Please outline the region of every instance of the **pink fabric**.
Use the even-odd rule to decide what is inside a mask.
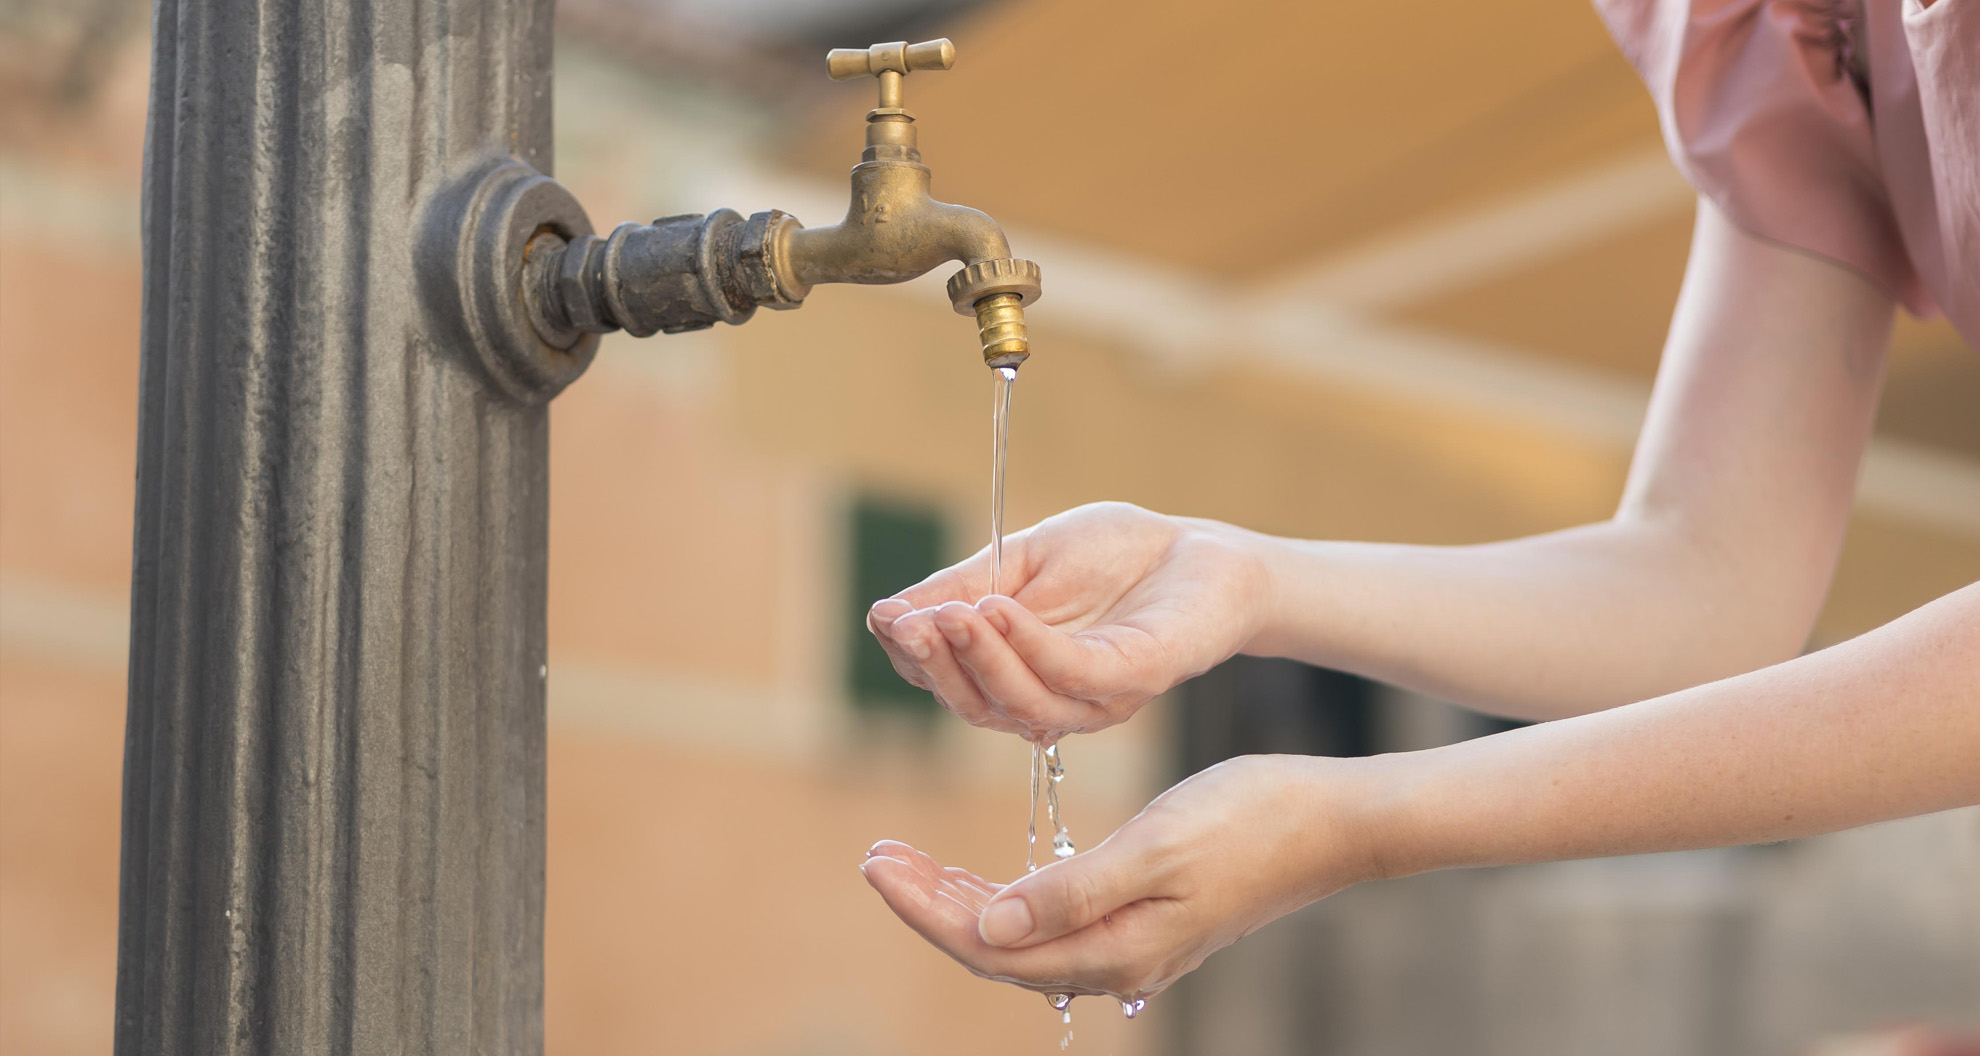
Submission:
[[[1980,0],[1669,0],[1594,0],[1597,8],[1655,98],[1672,156],[1696,187],[1745,230],[1839,262],[1877,282],[1918,315],[1943,310],[1970,344],[1980,347]]]

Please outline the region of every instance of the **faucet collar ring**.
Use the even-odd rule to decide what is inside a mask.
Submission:
[[[972,262],[951,276],[947,284],[947,291],[957,314],[972,316],[976,314],[976,305],[985,298],[1002,293],[1017,294],[1021,306],[1028,306],[1037,300],[1042,292],[1041,269],[1035,262],[1018,258],[999,258]]]

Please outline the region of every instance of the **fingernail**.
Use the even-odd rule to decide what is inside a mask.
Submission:
[[[986,598],[978,603],[977,608],[989,624],[1001,634],[1008,634],[1010,630],[1010,624],[1007,616],[1001,611],[1001,607],[985,607]]]
[[[979,921],[979,932],[982,940],[993,946],[1008,946],[1026,938],[1034,928],[1033,916],[1023,898],[1014,897],[992,902],[981,915]]]
[[[876,601],[870,608],[869,613],[871,618],[876,625],[884,628],[890,625],[900,617],[912,611],[912,605],[901,599],[889,598]]]
[[[932,654],[932,649],[922,635],[911,628],[904,634],[897,634],[897,638],[910,654],[918,660],[924,661],[929,659]]]
[[[966,621],[959,616],[944,613],[937,616],[937,627],[954,649],[963,649],[969,646],[971,639],[970,631]]]

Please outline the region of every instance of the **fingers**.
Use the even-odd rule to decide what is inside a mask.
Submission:
[[[912,609],[932,608],[953,601],[971,603],[991,592],[991,552],[986,546],[970,557],[950,567],[937,572],[888,599],[906,601]],[[1002,572],[1004,576],[998,586],[1005,593],[1016,595],[1031,575],[1025,544],[1033,529],[1025,529],[1005,535]]]
[[[1089,994],[1130,992],[1140,986],[1140,975],[1125,966],[1146,959],[1133,935],[1147,935],[1168,916],[1146,903],[1121,910],[1111,921],[1043,947],[1004,950],[984,943],[978,933],[979,906],[971,909],[968,889],[993,892],[999,888],[963,870],[945,869],[928,856],[905,845],[889,841],[875,846],[860,871],[895,913],[917,933],[977,975],[1042,991]]]
[[[972,602],[989,591],[989,556],[987,549],[958,564],[937,572],[920,582],[898,593],[895,598],[906,601],[915,609],[930,608],[951,601]]]
[[[905,599],[885,599],[869,611],[868,622],[904,679],[934,692],[943,705],[974,725],[1027,734],[1094,729],[1116,721],[1104,703],[1085,694],[1108,698],[1133,691],[1128,680],[1140,678],[1122,651],[1092,635],[1069,636],[1048,627],[1020,604],[1006,597],[992,596],[973,605],[951,601],[930,609],[909,609]],[[1044,678],[1016,645],[1021,640],[1055,670],[1057,679]],[[1097,675],[1082,669],[1081,660],[1101,671]]]
[[[973,724],[986,725],[992,722],[991,712],[973,683],[954,661],[940,632],[931,624],[932,616],[920,615],[904,599],[881,599],[870,607],[867,619],[868,628],[886,651],[897,672],[908,682],[933,693],[944,707]]]
[[[1011,950],[1034,946],[1080,931],[1113,913],[1154,894],[1159,872],[1134,843],[1115,839],[1082,854],[1053,863],[1014,882],[990,898],[979,919],[978,934],[987,945]]]
[[[931,685],[918,663],[892,633],[892,627],[899,617],[911,611],[912,607],[902,600],[889,598],[876,602],[868,611],[867,628],[887,655],[897,674],[912,685],[922,689],[930,689]]]
[[[1105,714],[1086,701],[1056,693],[1028,666],[985,612],[992,600],[987,598],[974,607],[952,602],[935,609],[934,620],[960,667],[970,676],[983,699],[992,710],[1007,716],[1039,732],[1061,733],[1090,726]],[[999,598],[1006,606],[1021,609],[1015,602]]]
[[[943,871],[931,858],[903,845],[895,845],[894,849],[873,852],[861,866],[862,874],[900,918],[925,939],[956,957],[955,939],[972,929],[980,910],[951,895],[953,890],[943,883]]]
[[[920,882],[930,884],[964,904],[973,916],[978,915],[987,903],[1004,885],[992,883],[961,867],[943,867],[930,856],[898,841],[882,840],[867,851],[868,859],[883,857],[896,859],[912,866]]]
[[[912,611],[914,606],[901,598],[885,598],[873,603],[866,618],[869,631],[877,635],[884,636],[898,618]]]
[[[985,597],[978,606],[1020,660],[1042,684],[1058,695],[1096,702],[1119,695],[1152,696],[1167,686],[1151,687],[1149,647],[1154,644],[1136,629],[1115,625],[1103,630],[1069,634],[1051,627],[1024,606],[1006,597]]]
[[[912,666],[915,677],[909,679],[931,690],[944,707],[970,723],[1010,732],[1023,732],[1023,727],[997,713],[986,700],[972,677],[958,662],[946,636],[936,625],[934,610],[922,609],[900,616],[889,626],[887,634]]]

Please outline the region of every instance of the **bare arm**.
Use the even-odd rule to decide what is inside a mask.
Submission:
[[[1427,751],[1361,759],[1255,756],[1233,759],[1178,784],[1098,847],[1001,886],[937,864],[902,843],[877,845],[863,871],[902,919],[975,972],[1040,990],[1142,996],[1160,991],[1208,955],[1277,916],[1356,882],[1436,869],[1684,849],[1782,839],[1980,802],[1980,586],[1975,584],[1849,642],[1775,666],[1643,702]]]
[[[1611,521],[1519,540],[1458,548],[1287,540],[1116,505],[1081,507],[1009,537],[1005,559],[1014,603],[987,594],[986,553],[876,605],[869,623],[903,674],[971,722],[1045,738],[1122,721],[1152,696],[1238,652],[1292,657],[1409,686],[1482,709],[1529,718],[1558,718],[1651,697],[1784,660],[1801,651],[1827,590],[1845,530],[1858,466],[1872,424],[1894,306],[1884,294],[1846,268],[1749,237],[1701,202],[1688,271],[1624,497]]]
[[[1863,636],[1772,667],[1611,710],[1377,762],[1395,795],[1371,814],[1384,873],[1394,875],[1444,867],[1552,860],[1718,846],[1793,838],[1980,802],[1980,583],[1953,593]]]
[[[1887,296],[1842,267],[1749,237],[1701,201],[1687,274],[1623,501],[1611,521],[1531,538],[1479,546],[1440,548],[1287,541],[1266,548],[1274,591],[1265,629],[1244,651],[1289,656],[1390,680],[1495,712],[1550,719],[1646,698],[1787,659],[1801,651],[1827,590],[1843,538],[1860,458],[1873,421],[1893,310]]]
[[[873,850],[863,872],[907,923],[977,973],[1048,991],[1147,996],[1266,921],[1357,881],[1441,868],[1671,850],[1787,838],[1980,802],[1980,583],[1960,590],[1866,636],[1797,658],[1831,576],[1877,394],[1891,304],[1851,272],[1742,236],[1706,205],[1653,404],[1621,508],[1610,522],[1523,540],[1452,549],[1290,541],[1123,508],[1097,508],[1045,522],[1020,541],[1016,599],[945,600],[981,594],[980,571],[970,562],[875,608],[874,626],[907,675],[995,721],[1014,719],[1033,736],[1118,720],[1153,693],[1237,650],[1298,657],[1404,683],[1497,711],[1563,720],[1433,750],[1358,760],[1272,756],[1234,759],[1181,782],[1098,847],[1000,887],[890,842]]]

